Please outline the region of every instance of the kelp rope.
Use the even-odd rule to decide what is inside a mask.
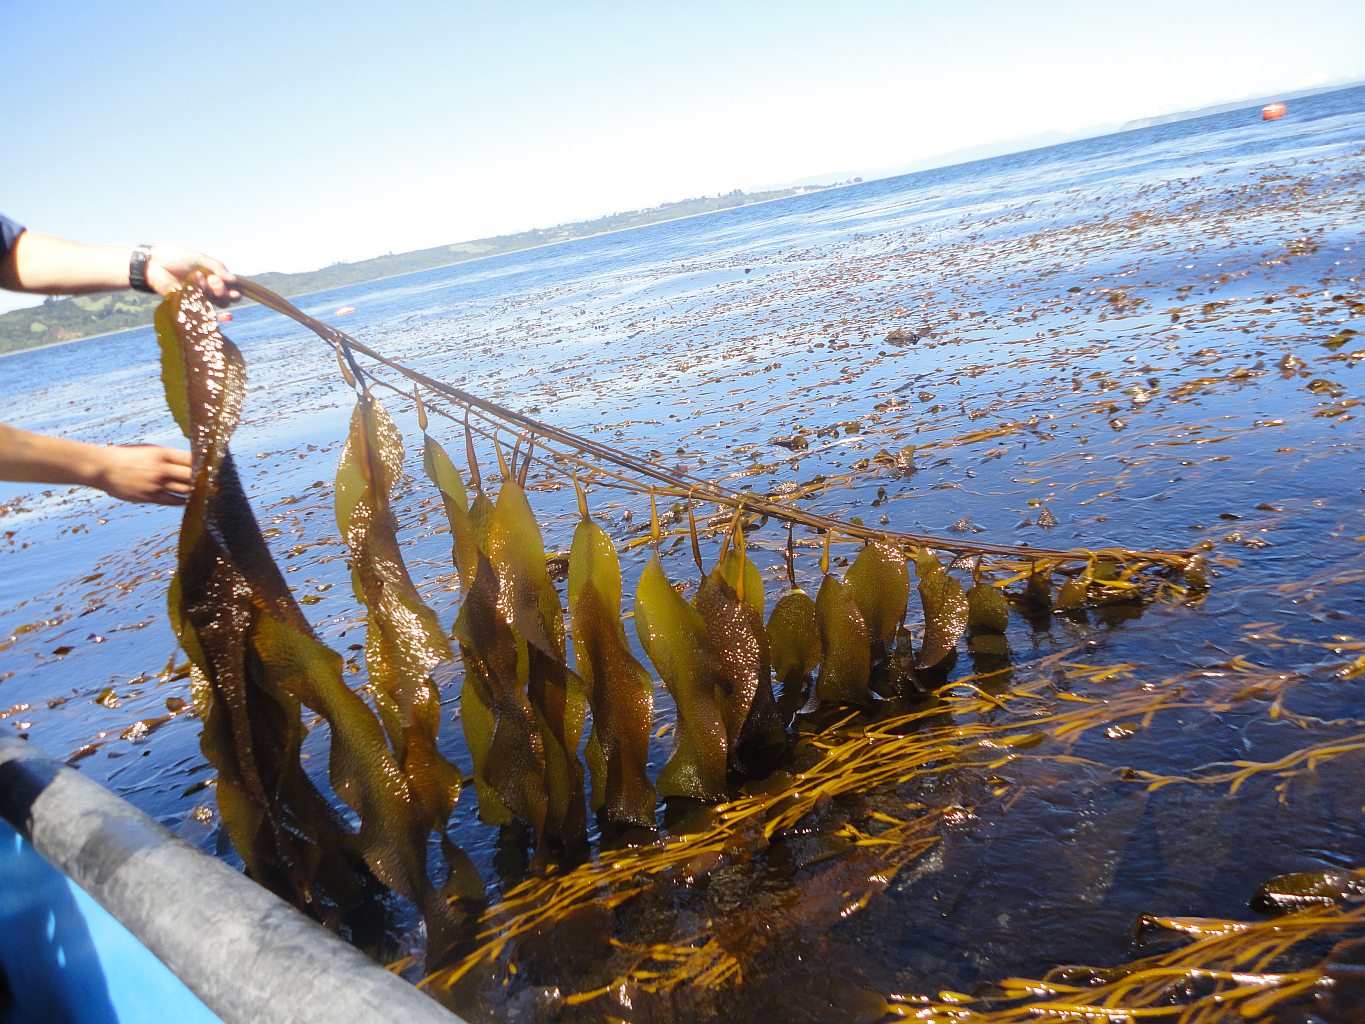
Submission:
[[[359,382],[366,378],[354,357],[357,352],[391,369],[413,382],[459,405],[525,431],[532,444],[549,439],[604,463],[611,464],[663,485],[680,496],[769,517],[852,539],[890,543],[901,547],[934,548],[960,556],[985,554],[1059,566],[1092,562],[1102,556],[1125,562],[1142,562],[1174,569],[1185,568],[1196,552],[1186,549],[1160,550],[1109,549],[1049,549],[1030,546],[965,542],[937,536],[876,528],[807,511],[760,496],[742,494],[705,479],[664,469],[656,464],[522,414],[399,363],[332,326],[306,314],[275,292],[247,279],[238,279],[235,286],[242,294],[310,329],[333,346],[337,356]]]

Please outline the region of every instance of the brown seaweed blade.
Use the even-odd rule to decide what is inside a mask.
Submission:
[[[925,619],[925,634],[916,664],[917,668],[931,668],[941,663],[952,654],[967,628],[969,608],[968,599],[960,584],[944,568],[932,551],[922,548],[916,561],[916,569],[919,580],[919,591]]]
[[[678,709],[675,749],[657,779],[658,793],[664,797],[688,797],[700,800],[719,800],[725,796],[729,743],[722,707],[722,671],[716,660],[702,616],[673,589],[656,554],[645,567],[639,583],[634,607],[636,628],[642,645],[661,676]]]
[[[583,518],[576,528],[569,561],[568,594],[578,671],[590,688],[593,725],[588,758],[592,773],[592,807],[614,823],[649,827],[655,824],[656,792],[645,771],[653,712],[653,682],[648,672],[629,652],[620,617],[622,587],[619,561],[612,540],[598,524]]]
[[[437,750],[440,706],[431,670],[454,655],[436,617],[417,592],[401,556],[389,495],[402,466],[402,444],[396,428],[381,406],[364,393],[353,410],[350,433],[341,455],[335,496],[337,523],[352,553],[352,576],[357,598],[367,606],[369,617],[365,652],[369,678],[391,746],[421,808],[425,832],[444,828],[459,791],[463,777]]]
[[[585,723],[587,696],[583,682],[567,668],[565,630],[559,597],[546,571],[546,556],[539,526],[520,485],[511,476],[505,477],[488,526],[487,555],[497,574],[497,607],[522,645],[526,692],[534,712],[544,754],[547,805],[541,836],[570,851],[586,846],[586,807],[584,769],[577,753]]]
[[[517,818],[538,835],[544,830],[547,808],[544,741],[523,680],[521,667],[525,664],[525,646],[502,616],[498,606],[499,585],[497,574],[485,553],[479,551],[475,578],[469,585],[454,627],[467,675],[461,697],[461,712],[473,759],[480,817],[489,825],[507,825]]]
[[[179,293],[164,302],[155,314],[168,404],[193,449],[194,471],[179,542],[179,566],[168,597],[172,625],[190,658],[203,731],[200,747],[220,774],[217,789],[224,826],[254,879],[322,918],[356,896],[344,858],[344,829],[299,765],[302,733],[297,699],[282,683],[277,665],[258,648],[262,619],[277,616],[297,630],[303,619],[288,596],[243,495],[227,445],[241,409],[246,381],[239,351],[219,333],[209,304],[198,293]],[[326,670],[329,652],[319,645],[313,665]]]
[[[314,910],[319,897],[344,898],[357,884],[344,858],[354,850],[378,881],[420,905],[427,919],[433,951],[459,922],[429,884],[425,869],[426,830],[416,821],[414,799],[372,711],[343,683],[341,658],[319,641],[293,598],[269,552],[238,481],[226,446],[240,406],[242,379],[240,354],[218,331],[212,308],[197,292],[181,292],[165,301],[156,313],[168,403],[193,447],[196,474],[181,533],[180,567],[170,593],[170,617],[192,664],[204,728],[202,746],[220,774],[217,790],[224,824],[252,874],[269,884],[280,877],[279,856],[305,840],[313,846],[302,860],[315,863],[334,890],[325,892],[310,878],[289,895]],[[361,818],[359,837],[349,836],[298,765],[298,701],[325,719],[331,728],[330,773],[334,790]],[[274,732],[262,733],[261,722],[274,725]]]
[[[867,627],[847,585],[831,574],[826,574],[815,599],[815,615],[821,647],[820,667],[816,682],[816,693],[820,702],[865,707],[871,705],[871,646]]]
[[[805,591],[796,589],[783,595],[776,603],[769,617],[767,625],[774,676],[782,686],[781,705],[787,720],[804,706],[809,695],[811,676],[820,663],[820,641],[816,618],[815,603]]]
[[[910,590],[910,579],[905,560],[899,551],[885,544],[869,543],[862,548],[846,575],[844,582],[849,596],[858,608],[869,634],[873,659],[883,657],[906,612]]]
[[[786,738],[778,717],[771,679],[771,654],[762,616],[764,601],[761,576],[739,544],[725,552],[716,568],[702,580],[692,603],[705,622],[707,634],[724,676],[722,710],[727,728],[732,769],[741,770],[755,754],[783,746]]]
[[[489,702],[497,685],[490,676],[491,666],[502,662],[489,650],[498,646],[497,627],[487,615],[474,615],[461,611],[454,628],[467,674],[460,696],[460,720],[474,765],[473,780],[481,819],[490,825],[506,825],[512,821],[512,814],[489,780],[488,757],[497,720]],[[491,610],[496,608],[496,576],[484,552],[492,506],[480,490],[471,508],[463,481],[444,448],[427,433],[423,423],[424,469],[441,494],[452,537],[452,557],[468,600],[484,565],[485,581],[493,581],[493,592],[486,602]],[[472,442],[469,451],[474,484],[478,488],[477,464],[472,461]],[[489,621],[488,629],[475,631],[473,621]],[[513,643],[509,632],[505,642]],[[543,763],[536,770],[543,775]]]

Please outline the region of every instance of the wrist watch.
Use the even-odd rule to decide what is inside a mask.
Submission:
[[[146,273],[147,265],[151,255],[151,245],[141,244],[133,248],[130,256],[129,269],[129,284],[132,289],[149,293],[155,293],[154,289],[148,284]]]

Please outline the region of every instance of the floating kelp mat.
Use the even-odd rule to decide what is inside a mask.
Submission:
[[[1365,310],[1358,218],[1365,139],[1347,114],[1326,106],[1317,128],[1261,149],[1230,121],[1175,171],[1152,167],[1166,142],[1141,134],[1057,156],[1055,186],[1010,157],[933,179],[903,179],[347,291],[348,331],[405,367],[662,468],[685,486],[646,481],[475,415],[410,377],[358,355],[367,412],[327,346],[264,309],[244,309],[227,332],[243,351],[246,379],[233,463],[279,579],[258,575],[267,636],[334,653],[339,689],[277,681],[297,720],[270,747],[295,758],[279,782],[316,813],[298,836],[338,834],[315,912],[471,1020],[720,1020],[1347,1019],[1358,1002],[1365,822],[1358,780],[1365,763],[1365,573],[1360,406]],[[85,496],[26,492],[7,498],[0,530],[0,720],[119,791],[186,836],[288,892],[308,858],[276,843],[240,843],[221,812],[225,781],[249,796],[261,767],[226,769],[202,751],[189,668],[164,617],[180,522],[173,512],[117,509]],[[641,627],[668,597],[767,636],[780,743],[730,728],[719,783],[703,755],[667,772],[705,707],[679,702]],[[562,662],[565,716],[552,728],[530,703],[528,743],[574,734],[574,699],[585,705],[576,750],[530,766],[561,782],[480,791],[481,732],[465,721],[474,684],[461,644],[486,652],[477,689],[496,726],[519,707],[489,665],[531,665],[548,694]],[[116,394],[141,437],[175,434],[118,355],[118,387],[95,398],[99,375],[64,384],[35,369],[23,425],[129,440],[103,412]],[[849,658],[820,678],[833,649],[858,652],[831,616],[816,662],[772,657],[778,602],[798,587],[815,603],[858,611],[868,684],[847,689]],[[513,632],[502,638],[460,619],[479,589],[480,550],[499,580],[528,580]],[[984,583],[1005,599],[998,628],[946,635],[925,604],[953,591]],[[445,452],[470,512],[479,491],[499,505],[503,545],[462,547],[458,500],[433,444]],[[386,790],[361,787],[330,763],[339,742],[384,751]],[[906,574],[871,569],[864,532],[919,537],[898,549]],[[347,871],[379,897],[369,917],[348,916]],[[850,594],[898,592],[889,627]],[[693,480],[754,500],[739,514]],[[592,703],[604,677],[633,704]],[[1052,570],[1048,598],[1029,593],[1039,564]],[[416,674],[433,688],[411,693],[384,681]],[[1063,170],[1108,161],[1110,170],[1068,180]],[[390,814],[387,848],[365,825]],[[649,731],[630,732],[648,693]],[[640,756],[644,776],[609,768]],[[323,320],[341,296],[307,306]],[[1042,551],[1096,553],[1066,563]],[[1130,568],[1130,591],[1104,591]]]

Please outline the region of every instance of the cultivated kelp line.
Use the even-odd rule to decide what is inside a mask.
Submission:
[[[1073,552],[972,544],[842,524],[767,500],[713,488],[700,500],[732,508],[718,560],[688,602],[654,555],[640,580],[633,617],[639,641],[678,706],[672,756],[653,783],[645,771],[654,682],[625,639],[618,549],[583,502],[568,561],[567,625],[524,485],[531,461],[601,473],[593,443],[538,423],[516,424],[510,461],[498,446],[501,486],[487,494],[466,432],[471,497],[448,455],[428,430],[427,403],[417,396],[427,474],[441,491],[464,599],[449,639],[406,575],[389,498],[403,457],[393,424],[372,394],[379,381],[355,362],[351,339],[333,337],[358,397],[336,487],[337,523],[351,550],[355,594],[367,610],[366,664],[376,712],[340,680],[340,659],[316,642],[268,556],[232,470],[226,443],[241,406],[241,359],[218,333],[202,300],[180,296],[157,321],[164,342],[176,335],[180,361],[167,357],[167,395],[196,451],[195,489],[187,512],[204,520],[184,533],[172,617],[193,663],[207,756],[219,771],[224,826],[253,874],[323,918],[339,922],[374,880],[420,907],[428,932],[428,987],[465,1009],[535,961],[534,943],[595,915],[649,916],[728,862],[755,861],[852,794],[881,793],[871,810],[838,811],[822,826],[834,845],[809,858],[779,904],[705,923],[673,943],[651,942],[644,927],[613,934],[590,983],[556,997],[564,1012],[619,1015],[623,996],[671,1001],[740,985],[749,964],[848,917],[924,856],[970,807],[928,805],[914,792],[918,782],[967,765],[987,771],[1028,756],[1045,735],[1067,742],[1098,725],[1178,707],[1209,707],[1208,699],[1163,686],[1078,708],[1047,709],[1057,695],[1011,684],[1004,669],[937,686],[965,634],[972,655],[999,655],[1011,606],[1002,587],[1024,584],[1014,603],[1048,613],[1143,595],[1144,572],[1189,571],[1189,552]],[[841,580],[831,573],[827,547],[815,599],[793,585],[767,616],[763,579],[746,552],[745,516],[766,515],[866,542]],[[460,785],[472,781],[483,821],[524,831],[535,850],[536,873],[480,913],[481,885],[444,832]],[[466,667],[460,714],[475,768],[468,781],[438,753],[433,671],[456,647]],[[715,805],[699,822],[674,823],[669,838],[587,854],[586,807],[616,829],[654,827],[660,796]],[[335,813],[298,767],[299,704],[322,716],[332,729],[330,784],[351,814]],[[653,475],[641,491],[683,499],[698,568],[703,568],[692,509],[700,485],[645,464]],[[884,1012],[938,1019],[1005,1009],[907,997],[885,1000]],[[792,715],[819,707],[843,709],[825,727],[788,736]],[[933,552],[980,556],[968,589]],[[919,638],[904,628],[912,585],[910,555],[925,620]],[[1339,751],[1321,744],[1298,761],[1239,770],[1289,772]],[[447,856],[446,883],[431,878],[424,850],[434,836]],[[1134,983],[1114,998],[1129,1009],[1165,1001]],[[734,797],[736,782],[761,776],[788,756],[792,767]],[[1060,671],[1100,679],[1122,668],[1066,663]],[[1302,976],[1257,990],[1293,996],[1307,990]],[[981,573],[986,558],[1013,577],[992,582]],[[508,424],[475,404],[492,436]],[[659,545],[665,533],[656,513],[644,543]],[[1141,778],[1150,785],[1237,779]],[[1097,1015],[1069,992],[1077,1017]],[[1073,566],[1054,590],[1050,571]],[[578,760],[589,709],[593,728]],[[1204,586],[1198,563],[1186,582]],[[1108,1016],[1148,1016],[1115,1008]]]
[[[308,327],[334,347],[345,371],[353,376],[361,371],[353,355],[360,353],[468,412],[482,417],[494,428],[509,434],[519,444],[543,448],[556,444],[557,464],[575,466],[637,489],[642,484],[660,495],[712,504],[798,524],[853,540],[885,542],[909,549],[928,547],[958,555],[997,555],[1030,564],[1049,563],[1061,565],[1090,562],[1100,554],[1125,565],[1183,569],[1195,552],[1180,549],[1162,550],[1107,549],[1100,552],[968,541],[964,539],[884,529],[833,518],[799,508],[792,499],[782,501],[725,488],[710,480],[668,468],[536,419],[404,366],[334,327],[308,315],[261,285],[243,280],[242,294]],[[888,453],[879,460],[895,467],[897,459]],[[612,465],[625,473],[609,472]]]

